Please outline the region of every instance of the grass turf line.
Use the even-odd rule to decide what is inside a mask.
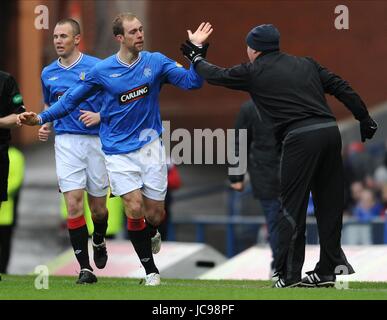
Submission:
[[[348,289],[340,290],[333,288],[300,288],[278,289],[271,288],[271,281],[231,280],[198,280],[162,279],[162,285],[157,287],[147,287],[139,284],[140,280],[131,278],[121,278],[99,277],[98,283],[90,285],[75,285],[76,277],[49,276],[49,289],[36,289],[34,285],[36,276],[32,275],[27,276],[3,275],[0,284],[0,300],[110,300],[358,300],[387,300],[387,282],[348,282]]]

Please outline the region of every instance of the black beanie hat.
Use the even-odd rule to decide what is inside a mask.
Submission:
[[[280,34],[278,30],[274,25],[270,24],[265,24],[254,27],[248,34],[246,40],[249,47],[257,51],[263,51],[279,49],[279,44]]]

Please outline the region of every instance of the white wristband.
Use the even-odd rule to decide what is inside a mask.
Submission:
[[[192,44],[199,48],[202,48],[204,46],[201,44],[197,44],[191,41]]]

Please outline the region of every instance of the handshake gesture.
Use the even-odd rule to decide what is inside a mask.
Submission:
[[[39,125],[39,119],[36,113],[32,112],[25,112],[18,115],[17,118],[16,122],[19,126],[24,124],[25,125],[32,126]]]
[[[191,30],[187,30],[189,39],[185,43],[181,44],[180,50],[181,50],[184,56],[194,64],[199,61],[205,58],[206,54],[209,44],[207,43],[203,44],[207,39],[213,30],[211,24],[207,22],[205,23],[203,22],[193,34]]]

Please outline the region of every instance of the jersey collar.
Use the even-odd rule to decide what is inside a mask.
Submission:
[[[129,68],[133,68],[141,59],[141,53],[140,51],[138,58],[130,64],[129,64],[125,62],[120,59],[118,53],[116,55],[116,59],[118,62],[119,63],[124,66]]]
[[[80,62],[83,57],[83,53],[80,52],[80,54],[78,58],[70,65],[69,66],[65,66],[60,62],[60,58],[58,58],[57,63],[60,68],[68,70],[72,68]]]

